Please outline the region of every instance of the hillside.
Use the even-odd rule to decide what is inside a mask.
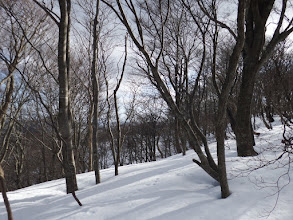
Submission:
[[[192,150],[188,151],[186,156],[177,155],[155,162],[125,166],[120,167],[120,175],[116,177],[112,168],[101,171],[102,184],[94,185],[94,173],[92,172],[78,175],[79,190],[76,194],[83,204],[80,208],[70,195],[66,195],[64,179],[44,183],[8,193],[10,199],[15,220],[75,220],[84,219],[88,220],[117,219],[121,220],[158,219],[179,220],[202,219],[206,220],[219,219],[231,220],[258,219],[270,219],[293,220],[293,183],[288,180],[293,173],[292,169],[288,171],[288,166],[284,165],[288,160],[285,154],[282,159],[263,168],[254,170],[258,167],[277,157],[281,149],[282,125],[274,124],[273,130],[268,130],[261,127],[257,129],[260,134],[256,139],[258,152],[262,152],[258,157],[250,158],[242,158],[236,157],[235,141],[231,139],[226,142],[227,167],[230,187],[232,195],[226,199],[220,199],[220,187],[191,160],[196,157]],[[6,211],[1,197],[0,206],[0,219],[6,219]],[[215,143],[210,143],[211,149],[215,157]]]

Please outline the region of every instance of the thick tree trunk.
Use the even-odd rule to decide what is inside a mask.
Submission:
[[[242,79],[238,98],[236,120],[236,126],[235,133],[236,137],[237,147],[238,156],[253,156],[257,155],[253,148],[254,142],[252,134],[251,117],[251,104],[253,95],[253,91],[255,82],[256,74],[258,70],[258,66],[260,53],[264,43],[264,36],[265,32],[264,28],[265,22],[259,17],[259,13],[258,8],[260,1],[251,1],[249,6],[248,13],[246,20],[245,45],[243,53],[243,64]]]
[[[254,156],[258,153],[253,149],[254,143],[254,139],[251,121],[251,105],[253,94],[254,86],[256,79],[256,75],[260,68],[269,57],[277,43],[284,39],[291,33],[292,29],[289,28],[281,34],[280,31],[284,17],[281,16],[277,27],[273,37],[270,42],[269,41],[264,49],[265,43],[266,24],[273,7],[275,0],[269,0],[265,2],[261,0],[250,1],[250,2],[246,18],[245,43],[243,54],[243,68],[241,85],[237,104],[236,125],[235,134],[236,136],[238,156]],[[285,10],[287,1],[283,1],[282,10]]]
[[[59,129],[62,140],[63,146],[63,160],[67,191],[67,193],[72,193],[78,189],[76,179],[76,173],[72,142],[72,126],[70,106],[69,73],[69,47],[68,49],[69,44],[68,39],[69,33],[69,19],[70,1],[66,0],[61,0],[59,1],[61,16],[59,26],[58,58],[59,82],[59,110],[58,117]]]
[[[236,118],[236,126],[235,133],[236,137],[237,147],[238,156],[253,156],[257,155],[253,147],[254,145],[254,140],[251,122],[251,104],[253,95],[254,85],[257,69],[255,68],[256,64],[251,59],[247,59],[247,61],[244,61],[244,66],[241,86],[239,95],[238,100],[238,104]]]

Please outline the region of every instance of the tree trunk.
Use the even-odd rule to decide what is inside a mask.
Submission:
[[[69,18],[70,12],[70,0],[60,0],[59,2],[61,15],[59,25],[59,34],[58,51],[59,89],[59,108],[58,119],[60,135],[62,140],[63,146],[63,159],[64,168],[66,183],[67,193],[73,193],[78,189],[76,179],[76,173],[72,142],[72,126],[70,104],[70,89],[69,64],[69,36],[70,22]]]
[[[44,182],[48,181],[47,166],[46,154],[46,150],[45,146],[42,146],[41,153],[42,151],[43,166],[43,180]],[[42,141],[44,142],[43,140],[45,139],[42,137]]]
[[[99,86],[97,76],[97,63],[99,36],[97,28],[98,27],[99,5],[100,0],[96,0],[96,9],[94,22],[93,27],[93,53],[92,70],[91,75],[92,73],[92,78],[93,100],[93,105],[94,109],[93,114],[93,137],[92,141],[93,157],[93,165],[94,167],[96,184],[100,183],[101,182],[100,177],[99,162],[98,149],[98,137],[97,139],[98,133],[98,118],[99,92]]]
[[[243,65],[242,80],[237,104],[236,125],[236,131],[237,151],[239,156],[253,156],[258,154],[253,150],[254,140],[251,122],[251,105],[253,94],[254,86],[256,79],[256,74],[273,52],[276,45],[287,38],[289,34],[293,32],[292,24],[289,24],[285,29],[283,24],[287,3],[289,1],[284,1],[279,5],[282,7],[278,22],[275,30],[273,36],[270,41],[265,44],[266,34],[266,25],[276,0],[269,0],[265,1],[261,0],[250,1],[250,2],[246,18],[245,43],[243,54]],[[285,30],[281,32],[281,26]]]
[[[5,99],[1,106],[0,107],[0,131],[1,131],[4,125],[7,112],[8,109],[11,102],[12,97],[14,89],[14,77],[12,74],[14,70],[13,67],[9,67],[8,69],[9,73],[11,76],[7,83],[5,90]],[[2,148],[0,151],[0,163],[2,163],[6,156],[8,152],[9,148],[9,142],[12,130],[14,126],[14,122],[10,123],[9,121],[9,125],[7,131],[4,136],[3,139]]]
[[[115,172],[115,176],[118,176],[119,172],[118,173],[119,164],[117,160],[115,162],[114,160]]]
[[[257,66],[258,66],[257,61],[258,57],[254,57],[252,54],[244,60],[244,66],[242,76],[242,81],[239,94],[237,106],[236,123],[235,135],[236,135],[237,150],[238,156],[254,156],[258,153],[253,149],[254,144],[254,140],[252,127],[251,122],[251,105],[253,94],[255,80],[257,71],[258,71]]]
[[[89,154],[88,171],[93,171],[93,143],[92,145],[93,137],[93,132],[92,117],[92,113],[93,115],[91,108],[92,110],[92,106],[91,105],[88,115],[88,140]]]
[[[174,136],[175,140],[175,144],[176,152],[177,154],[182,153],[182,149],[180,145],[180,135],[179,133],[180,129],[179,124],[179,120],[177,116],[175,116],[175,138]]]
[[[216,125],[216,130],[217,150],[218,166],[219,180],[221,188],[221,197],[223,198],[227,198],[230,194],[229,188],[226,171],[225,154],[225,139],[226,121],[226,117],[227,101],[228,95],[224,94],[221,94],[221,96],[219,99],[219,103],[217,116]]]
[[[11,73],[11,76],[7,83],[5,91],[5,100],[3,104],[1,105],[0,114],[0,128],[1,130],[3,126],[5,121],[7,111],[11,102],[11,99],[13,94],[14,88],[14,76],[12,75],[14,70],[13,66],[8,68],[9,72],[9,76]]]
[[[0,166],[0,191],[2,192],[2,196],[4,201],[4,205],[5,204],[8,217],[8,220],[13,220],[13,217],[11,208],[10,203],[7,196],[7,189],[5,180],[4,176],[4,172],[1,165]]]

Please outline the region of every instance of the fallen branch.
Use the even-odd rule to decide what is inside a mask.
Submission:
[[[80,206],[82,206],[82,204],[78,198],[77,197],[75,193],[75,190],[74,192],[73,190],[72,195],[76,201],[79,205]]]

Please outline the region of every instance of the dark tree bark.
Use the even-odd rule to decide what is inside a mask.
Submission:
[[[88,131],[88,138],[87,136],[88,141],[89,153],[88,170],[89,172],[92,171],[93,171],[93,146],[92,142],[93,140],[93,126],[92,122],[93,108],[93,103],[90,103],[90,107],[89,108],[87,121]]]
[[[63,149],[63,162],[65,174],[67,193],[73,193],[78,189],[76,179],[76,173],[74,156],[73,152],[72,135],[72,119],[70,105],[70,83],[69,60],[70,62],[69,53],[69,40],[70,22],[70,18],[71,0],[59,0],[60,12],[59,32],[58,51],[58,68],[59,74],[58,78],[59,82],[59,107],[58,120],[60,135],[62,139]]]
[[[254,67],[255,65],[255,56],[251,59],[246,59],[244,62],[243,74],[239,97],[238,98],[236,120],[236,127],[235,131],[237,146],[237,150],[238,156],[254,156],[258,154],[255,152],[253,147],[254,145],[254,139],[252,133],[253,133],[252,129],[251,120],[251,104],[253,93],[254,83],[255,82],[251,80],[254,79],[257,71]]]
[[[246,19],[246,24],[245,43],[243,53],[243,68],[241,85],[237,104],[236,125],[235,133],[236,137],[238,156],[252,156],[257,155],[253,147],[254,145],[254,139],[251,121],[251,107],[254,88],[256,78],[256,74],[272,53],[277,44],[287,38],[289,34],[293,31],[292,23],[293,19],[289,20],[288,26],[284,28],[284,32],[280,32],[284,19],[288,0],[283,1],[278,23],[272,38],[268,43],[265,43],[266,33],[266,26],[269,16],[273,10],[273,6],[276,0],[256,0],[250,2]]]
[[[98,149],[98,108],[99,102],[98,98],[99,94],[99,87],[97,75],[97,66],[98,52],[99,34],[97,29],[98,27],[99,6],[100,2],[101,1],[97,0],[96,3],[96,8],[94,21],[93,28],[93,57],[91,75],[92,79],[93,101],[93,115],[92,128],[93,126],[92,133],[92,140],[93,162],[93,168],[95,172],[95,178],[96,184],[100,183],[101,182],[100,177],[99,162]]]
[[[0,166],[0,190],[2,193],[3,198],[6,209],[7,210],[8,220],[13,220],[12,209],[11,211],[10,203],[7,196],[7,190],[4,176],[4,172],[1,165]]]
[[[175,118],[174,122],[175,126],[174,130],[175,134],[173,135],[175,135],[174,139],[175,141],[175,145],[176,153],[179,154],[177,153],[182,153],[182,149],[180,145],[180,130],[179,121],[178,117],[175,116]]]

